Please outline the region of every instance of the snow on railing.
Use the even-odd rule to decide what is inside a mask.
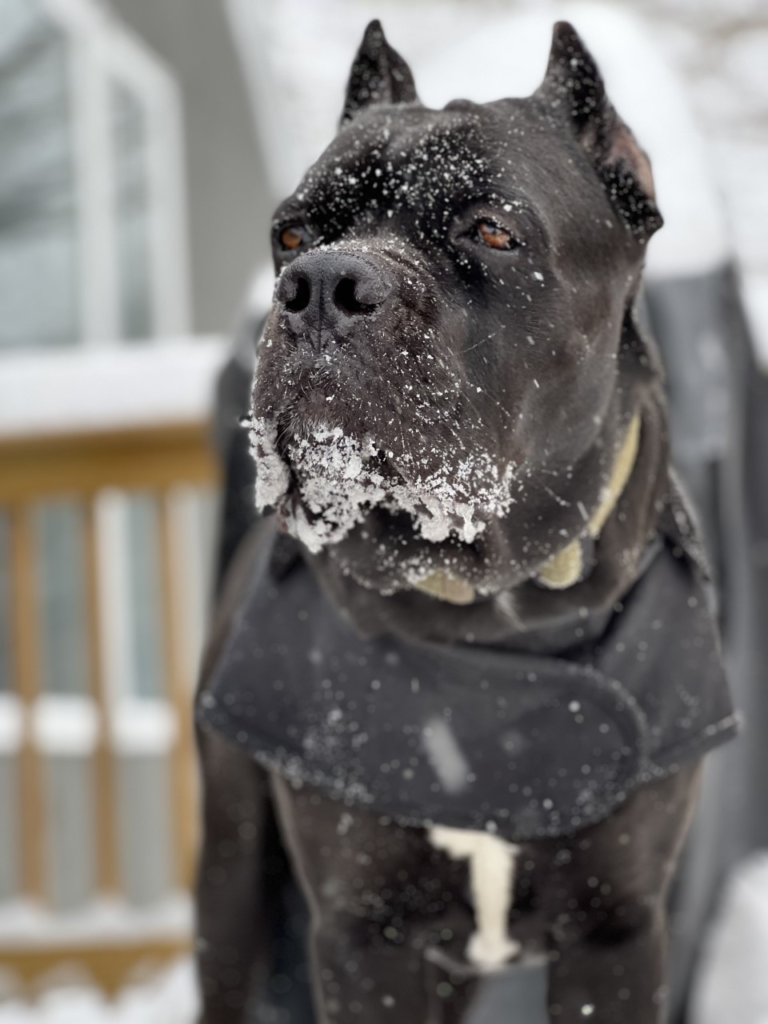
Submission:
[[[216,336],[192,339],[167,339],[146,344],[71,349],[64,351],[43,351],[4,353],[1,358],[0,387],[0,439],[95,431],[100,432],[164,424],[206,421],[210,412],[216,376],[226,355],[227,343]]]

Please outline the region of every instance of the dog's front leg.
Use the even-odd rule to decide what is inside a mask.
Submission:
[[[308,787],[296,790],[282,779],[272,779],[284,837],[310,908],[312,924],[310,946],[315,1009],[319,1024],[458,1024],[473,985],[452,977],[424,957],[431,939],[447,932],[458,921],[469,931],[470,915],[460,904],[466,878],[466,865],[453,862],[430,846],[422,829],[400,827],[362,807],[348,807]]]
[[[197,884],[197,957],[203,1007],[199,1024],[243,1024],[247,1001],[259,968],[266,972],[268,947],[263,868],[263,844],[269,804],[267,776],[258,765],[231,747],[217,734],[201,732],[198,737],[202,773],[204,805],[203,824],[204,830]]]
[[[667,966],[667,936],[666,907],[667,893],[692,816],[698,790],[701,766],[693,762],[668,778],[642,787],[607,820],[578,834],[568,842],[554,842],[549,847],[550,862],[545,855],[539,863],[544,875],[549,871],[548,895],[552,950],[549,995],[550,1018],[554,1024],[658,1024],[664,1019]]]
[[[611,919],[577,943],[557,945],[553,952],[554,960],[550,969],[549,1000],[550,1019],[555,1024],[658,1024],[663,1020],[665,966],[667,945],[665,916],[662,906],[652,907],[636,907],[617,918]]]
[[[311,954],[313,973],[315,1007],[321,1024],[383,1024],[401,1019],[418,1024],[427,1024],[430,1017],[423,952],[413,949],[409,935],[401,933],[401,944],[389,941],[382,935],[383,929],[377,929],[350,915],[330,913],[326,910],[313,918]]]

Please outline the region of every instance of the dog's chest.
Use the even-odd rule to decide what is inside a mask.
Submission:
[[[518,956],[521,951],[521,943],[509,935],[509,915],[514,903],[516,868],[521,848],[487,832],[434,826],[427,833],[428,840],[433,847],[446,853],[452,858],[467,861],[470,893],[473,907],[475,929],[468,941],[464,953],[468,962],[482,973],[492,972]]]

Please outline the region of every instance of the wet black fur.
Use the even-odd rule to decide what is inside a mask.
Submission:
[[[340,133],[275,216],[276,266],[283,276],[262,343],[253,397],[254,413],[279,423],[281,445],[320,424],[382,439],[381,471],[401,475],[406,454],[428,471],[445,458],[452,467],[480,446],[518,467],[515,504],[469,545],[450,539],[432,546],[415,533],[409,517],[374,508],[344,540],[310,559],[328,593],[366,634],[391,631],[419,639],[492,641],[515,648],[533,628],[546,650],[546,626],[564,613],[608,607],[632,585],[667,492],[667,440],[659,368],[653,345],[639,331],[634,313],[646,242],[662,222],[653,198],[648,161],[608,101],[594,63],[569,24],[557,25],[546,80],[533,97],[479,105],[459,100],[436,112],[419,104],[409,69],[372,23],[353,67]],[[276,798],[284,839],[310,905],[317,1017],[322,1021],[458,1020],[473,984],[453,976],[454,998],[438,996],[439,970],[424,963],[423,950],[436,934],[458,959],[473,925],[466,892],[466,868],[431,850],[420,830],[400,828],[354,809],[351,824],[340,824],[345,808],[317,793],[295,792],[208,734],[200,738],[206,797],[206,837],[200,876],[200,962],[207,1024],[241,1023],[245,993],[267,966],[261,849],[271,793]],[[550,958],[550,1006],[556,1024],[654,1024],[662,1019],[665,945],[664,899],[690,814],[698,769],[694,764],[669,780],[646,787],[605,822],[568,839],[533,843],[523,851],[510,928]],[[584,529],[583,513],[595,510],[632,413],[642,415],[641,450],[629,483],[596,546],[594,564],[583,582],[563,592],[548,591],[530,580],[542,563]],[[302,269],[343,257],[359,270],[354,315],[319,309],[311,316],[296,298]],[[488,596],[467,607],[449,606],[406,587],[400,560],[418,556],[487,588]],[[479,245],[477,219],[492,219],[516,238],[513,251],[497,251]],[[308,243],[293,256],[280,251],[279,236],[290,225],[301,225]],[[494,595],[502,590],[512,595],[502,609]]]

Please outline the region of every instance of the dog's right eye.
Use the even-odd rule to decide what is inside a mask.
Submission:
[[[498,250],[511,250],[517,247],[517,241],[512,234],[490,220],[479,220],[475,226],[476,240],[482,244]]]
[[[311,240],[311,236],[305,227],[299,224],[292,224],[285,227],[279,232],[278,239],[280,247],[283,251],[292,252],[309,244]]]

